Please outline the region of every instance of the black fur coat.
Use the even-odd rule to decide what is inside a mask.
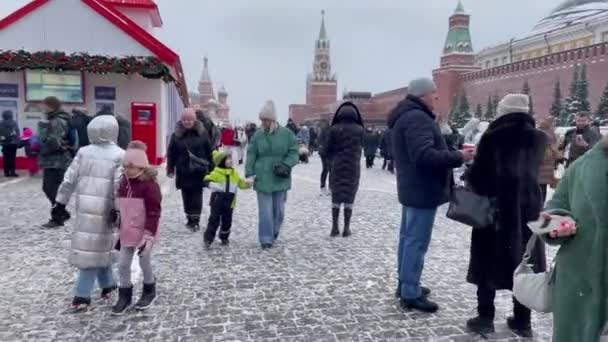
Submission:
[[[527,222],[537,219],[543,207],[542,198],[538,181],[538,175],[548,141],[546,135],[535,128],[535,122],[529,114],[513,113],[502,116],[493,122],[483,136],[478,147],[478,153],[467,177],[469,184],[476,193],[496,198],[499,212],[496,226],[474,229],[472,235],[470,261],[467,282],[499,290],[504,289],[511,290],[513,285],[513,272],[522,259],[527,242],[531,235]],[[544,245],[539,242],[534,250],[532,262],[536,271],[540,272],[546,270]]]

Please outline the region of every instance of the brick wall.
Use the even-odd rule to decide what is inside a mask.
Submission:
[[[337,82],[327,82],[319,83],[313,82],[309,84],[309,97],[307,101],[307,105],[320,106],[324,106],[324,105],[336,102],[337,98]]]
[[[569,96],[569,89],[573,74],[575,64],[586,64],[589,87],[589,99],[592,106],[592,111],[596,109],[602,93],[608,81],[608,43],[591,46],[554,54],[526,61],[518,62],[499,67],[459,75],[459,79],[463,81],[472,110],[480,103],[485,113],[488,96],[497,94],[501,97],[510,92],[521,92],[525,80],[528,80],[534,102],[534,109],[538,116],[548,116],[553,99],[553,93],[555,82],[560,79],[563,98]]]

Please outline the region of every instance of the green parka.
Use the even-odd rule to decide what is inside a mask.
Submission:
[[[297,164],[299,159],[298,148],[295,136],[289,129],[279,126],[272,132],[267,132],[263,129],[258,130],[253,137],[248,147],[246,165],[246,177],[256,176],[254,189],[258,192],[269,193],[287,191],[291,189],[291,178],[282,178],[275,176],[273,170],[274,166],[281,163],[292,168]]]
[[[544,238],[550,244],[557,244],[561,246],[556,257],[556,267],[555,290],[553,296],[554,333],[553,342],[598,342],[607,322],[608,310],[608,138],[604,140],[570,166],[561,182],[553,198],[547,205],[547,209],[564,209],[570,211],[577,222],[578,228],[577,234],[571,238],[557,239]]]

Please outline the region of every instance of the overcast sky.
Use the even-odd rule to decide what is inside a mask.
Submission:
[[[331,57],[334,71],[339,79],[338,91],[341,96],[343,88],[358,91],[381,92],[406,85],[411,78],[431,75],[431,70],[437,66],[448,28],[448,18],[456,6],[456,0],[215,0],[157,0],[165,26],[156,33],[161,40],[180,54],[190,91],[195,90],[202,70],[204,56],[209,55],[211,76],[217,90],[222,83],[228,89],[233,119],[255,119],[265,99],[275,99],[281,120],[286,120],[289,103],[304,103],[306,74],[312,70],[314,44],[319,32],[321,10],[326,9],[327,29],[332,45]],[[508,41],[512,35],[525,33],[552,10],[562,0],[463,0],[466,12],[472,15],[471,31],[475,50],[500,42]],[[1,0],[0,17],[5,16],[29,0]]]

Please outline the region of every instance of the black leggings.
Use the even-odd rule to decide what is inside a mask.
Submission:
[[[481,317],[490,318],[494,319],[495,313],[495,305],[494,303],[496,294],[496,290],[488,288],[484,286],[478,286],[477,292],[478,308],[478,312]],[[517,321],[529,323],[531,319],[531,311],[523,305],[513,297],[513,309],[514,317]]]
[[[184,209],[186,216],[196,220],[200,218],[202,212],[203,198],[203,187],[189,187],[181,190],[182,197]]]
[[[16,170],[16,163],[17,145],[6,145],[2,147],[3,161],[4,176],[11,176],[15,174]]]
[[[63,180],[64,175],[66,170],[60,169],[44,169],[43,174],[43,181],[42,183],[43,191],[51,204],[54,205],[59,188]]]
[[[327,178],[329,174],[330,168],[330,162],[329,158],[323,157],[321,158],[322,162],[321,182],[321,187],[322,189],[326,187]]]
[[[366,167],[368,168],[372,168],[374,164],[375,156],[366,156]]]

